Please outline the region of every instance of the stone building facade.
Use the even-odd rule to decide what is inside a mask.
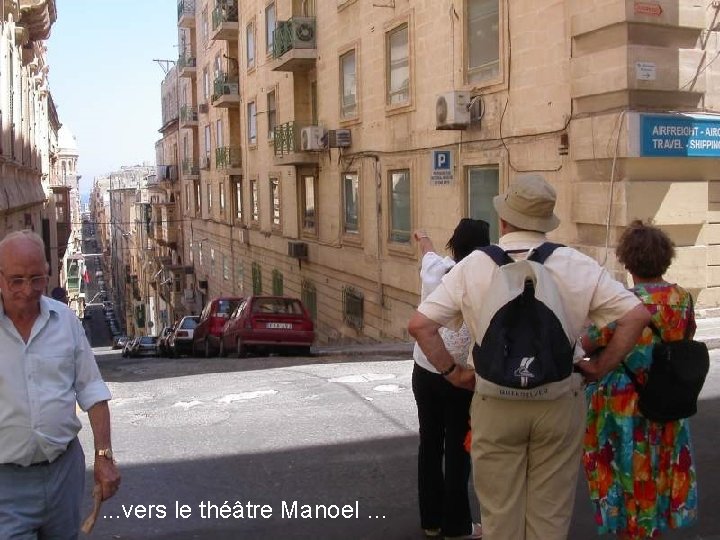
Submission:
[[[718,32],[713,27],[719,9],[714,2],[609,0],[511,2],[507,0],[397,0],[379,3],[346,0],[321,3],[305,0],[248,1],[180,0],[178,5],[180,101],[179,148],[184,260],[195,267],[194,286],[203,300],[223,294],[280,293],[301,297],[314,315],[322,339],[406,338],[406,324],[419,298],[418,251],[411,239],[412,229],[425,228],[440,248],[461,216],[486,219],[497,239],[498,221],[491,202],[518,173],[541,172],[556,187],[561,225],[551,239],[581,248],[624,278],[612,250],[623,227],[635,217],[652,221],[668,232],[679,249],[668,276],[693,291],[701,308],[720,305],[720,229],[718,224],[720,135],[719,96]],[[183,120],[183,110],[198,112]]]

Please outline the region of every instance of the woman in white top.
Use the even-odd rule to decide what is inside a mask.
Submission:
[[[413,390],[418,410],[420,441],[418,453],[418,488],[421,524],[427,536],[441,536],[448,538],[482,538],[481,524],[473,523],[468,498],[468,483],[470,471],[470,457],[464,447],[464,440],[469,428],[469,408],[473,393],[453,386],[431,365],[416,343],[414,350]],[[476,249],[489,244],[489,225],[481,220],[462,218],[446,246],[453,257],[443,257],[435,252],[431,239],[423,230],[413,233],[422,253],[421,278],[422,286],[421,295],[422,301],[434,290],[448,271],[459,261]],[[467,365],[472,340],[465,324],[456,332],[442,327],[440,334],[448,350],[454,357],[456,364]]]

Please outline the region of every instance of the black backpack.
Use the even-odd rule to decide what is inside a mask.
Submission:
[[[689,417],[697,413],[697,400],[709,369],[709,353],[704,343],[689,339],[689,327],[682,340],[669,342],[662,341],[661,333],[655,325],[650,323],[650,328],[661,341],[652,346],[652,362],[648,371],[646,384],[640,385],[635,374],[629,369],[625,362],[622,363],[626,373],[633,383],[639,396],[638,405],[641,414],[650,420],[663,423]],[[692,300],[689,309],[693,309]]]
[[[543,263],[561,245],[546,242],[533,250],[527,259],[515,261],[500,246],[493,245],[481,248],[500,268],[500,272],[494,277],[482,310],[496,310],[492,313],[481,313],[481,319],[490,321],[482,337],[472,348],[475,370],[481,378],[500,386],[525,390],[566,379],[573,372],[573,345],[563,325],[565,317],[554,280],[544,268]]]

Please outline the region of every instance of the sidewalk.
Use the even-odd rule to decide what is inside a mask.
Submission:
[[[390,341],[388,342],[380,342],[356,344],[338,344],[317,346],[313,347],[313,353],[317,356],[345,355],[346,356],[379,355],[411,359],[414,341]],[[695,339],[705,343],[710,350],[720,349],[720,309],[699,310],[697,314],[697,328]]]

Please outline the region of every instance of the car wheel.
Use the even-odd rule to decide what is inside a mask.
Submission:
[[[222,358],[227,356],[227,352],[225,348],[224,341],[224,339],[220,339],[218,356]]]
[[[301,356],[311,356],[311,347],[309,346],[303,346],[298,348],[298,354]]]
[[[236,347],[237,357],[239,358],[243,358],[247,356],[248,350],[247,352],[247,347],[242,343],[241,338],[237,337]]]
[[[209,358],[212,356],[211,353],[209,340],[206,338],[204,342],[204,356],[205,358]]]
[[[195,341],[193,341],[190,348],[191,350],[191,356],[195,357],[199,356]]]

